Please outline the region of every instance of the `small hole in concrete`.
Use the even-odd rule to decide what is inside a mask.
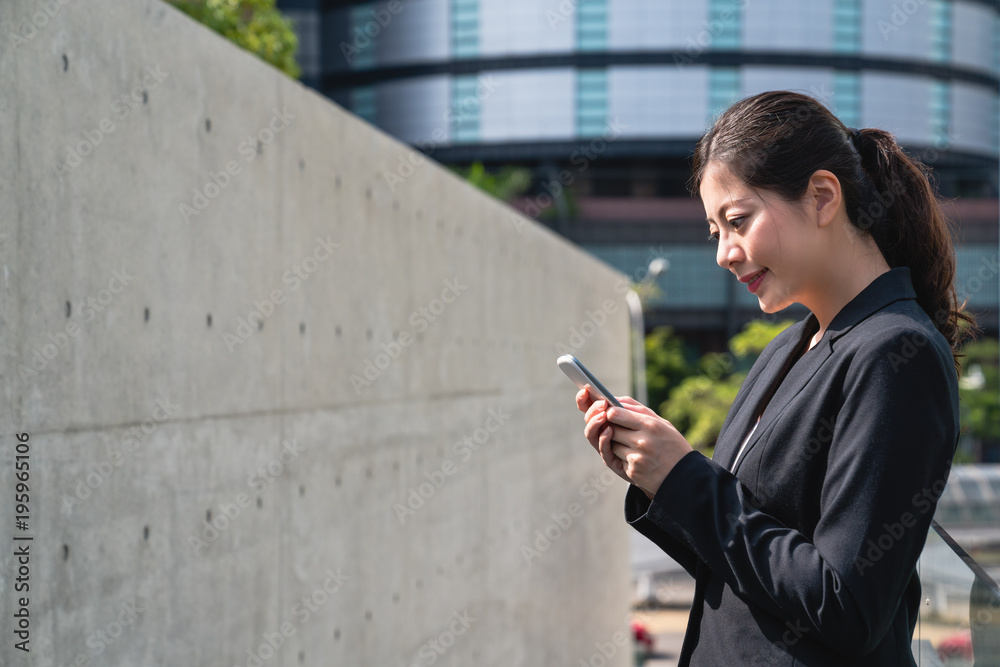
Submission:
[[[397,603],[398,604],[400,597],[398,593],[394,593],[393,596],[393,603]]]
[[[63,546],[63,561],[68,560],[69,554],[69,547],[66,543]]]
[[[206,319],[208,329],[209,328],[211,328],[212,324],[212,316],[209,312]]]
[[[301,650],[298,655],[299,660],[300,664],[305,662],[305,653]]]
[[[149,534],[149,528],[148,526],[144,526],[143,531],[143,539],[148,542]]]
[[[206,522],[210,523],[212,518],[212,514],[211,509],[210,509],[206,511]]]
[[[394,461],[392,465],[392,467],[394,471],[398,471],[400,469],[400,465],[398,461]]]
[[[340,487],[341,485],[341,479],[340,477],[336,477],[335,480],[335,485],[336,487]]]
[[[144,310],[144,322],[148,322],[150,318],[150,310],[147,306]]]
[[[335,334],[336,336],[340,336],[342,332],[341,326],[337,325],[335,328]]]
[[[299,325],[300,334],[304,335],[306,327],[305,323],[303,322]]]
[[[211,122],[210,118],[206,118],[205,121],[205,128],[206,132],[211,132]]]
[[[65,308],[66,316],[68,319],[71,315],[71,303],[70,301],[66,301]]]
[[[262,498],[260,497],[258,497],[256,503],[257,501],[257,505],[258,509],[262,509]]]
[[[299,490],[299,492],[300,496],[304,496],[305,494],[306,489],[304,485],[300,485]]]
[[[369,188],[368,187],[365,191],[365,195],[367,199],[371,199],[372,193],[371,189]]]
[[[262,330],[264,325],[264,323],[263,319],[259,319],[258,322],[258,330]]]
[[[68,70],[69,61],[68,60],[68,56],[65,54],[63,54],[62,57],[63,66],[63,70],[66,71]]]
[[[371,479],[373,476],[373,472],[371,468],[367,468],[365,471],[366,478]]]
[[[395,210],[399,210],[399,202],[396,200],[394,200],[393,203],[393,209]]]
[[[366,337],[368,340],[372,340],[373,336],[373,331],[370,329],[366,329]]]
[[[256,141],[256,151],[258,155],[262,154],[263,150],[263,144],[259,139],[257,140]]]
[[[365,619],[369,621],[372,620],[373,616],[372,612],[370,610],[366,610],[365,615]]]
[[[148,103],[148,92],[145,90],[143,90],[143,94],[142,95],[143,99],[143,103],[144,105]]]
[[[334,630],[334,636],[335,640],[339,640],[341,635],[340,629],[339,628]]]
[[[300,159],[299,162],[300,170],[304,170],[305,166],[305,161],[302,159]]]
[[[341,185],[341,179],[339,175],[339,174],[335,176],[335,187],[339,189]]]

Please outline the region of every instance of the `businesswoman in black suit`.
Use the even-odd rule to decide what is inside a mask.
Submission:
[[[626,520],[680,563],[696,580],[696,592],[680,660],[680,665],[824,665],[879,666],[912,665],[911,640],[919,609],[920,587],[915,567],[956,449],[959,427],[956,350],[964,314],[956,299],[954,253],[948,227],[923,167],[903,153],[890,133],[875,129],[851,130],[811,97],[788,92],[769,92],[745,99],[729,109],[696,146],[692,184],[704,203],[711,239],[718,244],[717,262],[758,297],[762,311],[772,314],[797,301],[812,313],[774,338],[750,370],[722,427],[712,460],[692,450],[681,433],[652,410],[626,397],[624,410],[593,400],[585,387],[576,398],[586,418],[585,435],[611,469],[630,483],[625,505]]]

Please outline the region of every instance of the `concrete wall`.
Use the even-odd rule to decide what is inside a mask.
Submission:
[[[372,665],[576,665],[627,627],[628,565],[622,482],[601,479],[602,466],[585,441],[572,387],[555,366],[556,345],[571,346],[616,393],[628,391],[628,328],[620,275],[430,163],[400,169],[411,153],[403,146],[155,0],[6,0],[0,4],[0,351],[2,450],[0,462],[2,665]],[[29,528],[15,529],[16,433],[29,433]],[[19,597],[28,597],[31,653],[14,649]],[[18,593],[16,547],[30,545],[30,591]],[[625,649],[608,664],[629,664]]]

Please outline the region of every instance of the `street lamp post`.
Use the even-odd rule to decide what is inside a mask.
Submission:
[[[637,285],[635,289],[630,289],[626,296],[626,300],[630,313],[632,336],[632,345],[634,398],[645,406],[648,399],[645,365],[646,367],[644,341],[644,322],[642,302],[638,290],[647,288],[662,274],[669,270],[669,261],[664,258],[655,258],[649,262],[647,274]]]

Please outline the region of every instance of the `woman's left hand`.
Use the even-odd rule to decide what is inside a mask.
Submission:
[[[608,426],[600,435],[600,444],[603,451],[609,444],[615,456],[623,461],[624,472],[633,483],[652,499],[663,481],[680,459],[693,450],[691,446],[674,426],[647,407],[629,397],[620,397],[623,408],[611,406],[606,410]]]

